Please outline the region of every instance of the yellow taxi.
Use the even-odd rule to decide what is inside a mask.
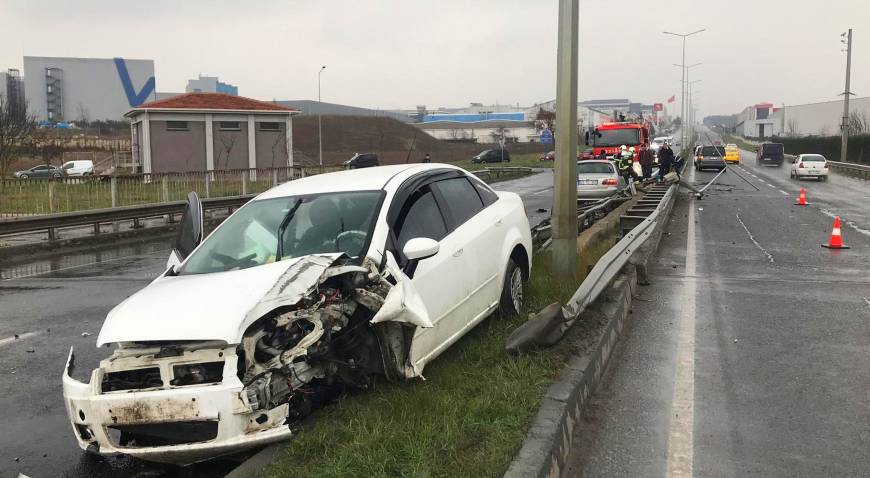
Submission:
[[[738,146],[735,144],[726,144],[725,149],[725,154],[724,159],[726,163],[739,163],[740,155]]]

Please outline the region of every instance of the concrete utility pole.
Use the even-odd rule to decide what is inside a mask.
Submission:
[[[682,38],[682,60],[681,65],[683,69],[681,81],[681,130],[681,143],[683,148],[687,147],[686,143],[687,139],[685,123],[686,123],[686,114],[687,110],[686,106],[686,77],[687,73],[685,65],[685,52],[686,38],[692,35],[705,31],[705,29],[701,29],[690,33],[682,34],[665,31],[664,34],[667,34],[680,37]]]
[[[852,29],[850,28],[847,32],[840,35],[848,37],[844,40],[840,40],[846,44],[846,54],[847,58],[846,67],[846,73],[844,97],[844,109],[842,121],[841,142],[841,149],[840,162],[847,162],[847,157],[849,118],[849,98],[851,94],[850,89],[851,48],[852,44]]]
[[[552,214],[553,238],[552,272],[556,278],[569,279],[576,277],[577,257],[577,202],[576,183],[577,127],[579,10],[578,0],[559,0],[557,68],[556,123],[555,147],[556,155],[554,177],[554,201]]]
[[[322,170],[323,163],[322,154],[322,113],[321,90],[321,77],[322,71],[326,69],[326,66],[322,66],[318,73],[318,141],[319,143],[318,148],[318,152],[319,164]]]

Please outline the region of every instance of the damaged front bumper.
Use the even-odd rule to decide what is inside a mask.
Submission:
[[[75,361],[74,353],[71,349],[63,376],[63,392],[65,405],[78,444],[84,450],[102,455],[124,454],[150,461],[186,465],[286,439],[292,434],[285,422],[288,414],[288,403],[266,411],[254,411],[242,392],[243,385],[236,375],[236,355],[234,346],[187,351],[179,356],[148,360],[146,366],[158,369],[164,386],[143,390],[123,390],[103,391],[105,374],[129,368],[137,360],[145,364],[140,357],[111,357],[101,362],[101,366],[93,371],[89,383],[83,383],[71,377]],[[213,363],[224,362],[224,372],[221,381],[209,384],[172,386],[170,377],[174,367],[195,363]]]

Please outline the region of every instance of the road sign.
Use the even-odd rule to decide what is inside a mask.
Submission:
[[[552,144],[554,140],[553,135],[553,133],[548,129],[544,129],[541,133],[540,138],[540,142],[543,144]]]

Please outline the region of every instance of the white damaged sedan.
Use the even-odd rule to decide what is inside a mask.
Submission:
[[[80,448],[103,455],[124,454],[147,460],[184,465],[288,438],[293,424],[347,389],[366,389],[378,375],[392,382],[420,377],[425,365],[498,308],[511,315],[522,310],[523,285],[531,269],[531,236],[522,201],[515,193],[496,192],[463,169],[441,164],[374,167],[313,176],[286,183],[255,197],[202,240],[202,209],[196,194],[192,194],[166,271],[159,278],[115,307],[105,320],[96,345],[114,344],[113,352],[83,383],[71,377],[76,358],[71,350],[63,377],[64,402]]]

